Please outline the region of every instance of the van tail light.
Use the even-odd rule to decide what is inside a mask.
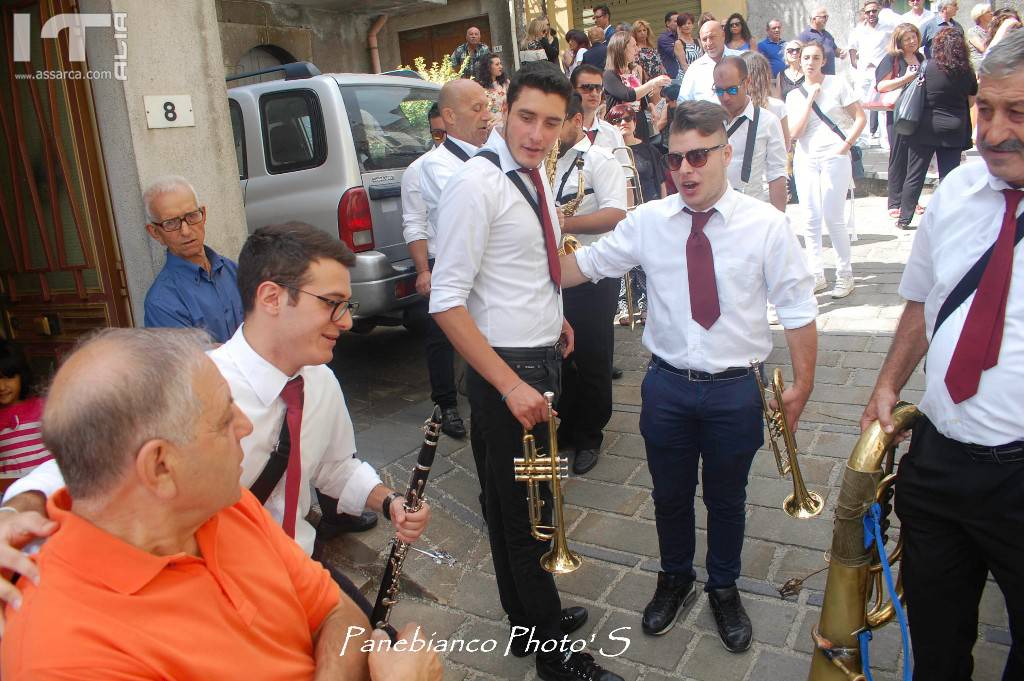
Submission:
[[[344,193],[338,207],[338,228],[339,238],[355,253],[373,249],[374,245],[370,207],[368,196],[362,187],[350,189]]]

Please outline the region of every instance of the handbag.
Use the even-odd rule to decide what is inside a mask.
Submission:
[[[547,60],[547,53],[542,49],[524,49],[519,51],[520,62],[524,63],[536,61],[542,61]]]
[[[924,61],[919,70],[919,77],[906,86],[901,93],[894,108],[894,117],[893,130],[896,135],[911,136],[916,130],[923,113],[925,94],[925,68],[928,61]]]
[[[863,164],[863,154],[862,149],[855,145],[850,147],[851,168],[853,180],[862,179],[865,177],[865,170]],[[823,112],[816,102],[812,103],[812,111],[845,143],[846,141],[846,136],[838,125],[827,116]],[[806,98],[808,94],[803,84],[797,88]]]
[[[877,83],[871,87],[871,91],[867,99],[861,103],[865,110],[881,111],[892,111],[902,91],[902,88],[892,90],[882,93],[877,90]],[[895,78],[897,74],[898,64],[894,58],[890,79]]]

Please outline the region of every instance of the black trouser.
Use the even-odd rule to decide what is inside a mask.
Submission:
[[[618,302],[619,279],[605,278],[596,283],[588,282],[563,291],[564,314],[574,331],[575,349],[563,362],[562,386],[563,390],[559,405],[560,424],[558,438],[560,445],[570,445],[576,449],[600,449],[603,437],[602,431],[609,421],[612,411],[612,370],[614,343],[614,329],[613,324]]]
[[[972,677],[972,649],[978,635],[978,606],[990,570],[1005,596],[1012,644],[1002,680],[1007,681],[1024,679],[1024,459],[1014,463],[981,462],[963,444],[942,436],[926,418],[915,426],[909,453],[900,460],[895,501],[904,543],[902,572],[914,655],[914,677],[916,681],[969,681]]]
[[[870,110],[869,120],[869,124],[870,134],[873,135],[877,133],[879,125],[879,112],[876,110]]]
[[[907,162],[908,144],[905,136],[899,135],[893,136],[892,125],[890,122],[887,126],[890,143],[890,153],[888,163],[888,177],[887,182],[888,188],[887,209],[900,209],[902,196],[907,175]]]
[[[454,372],[454,350],[449,340],[431,315],[428,315],[426,323],[426,354],[431,390],[431,400],[443,409],[457,406],[457,395]]]
[[[513,626],[536,627],[534,639],[541,642],[561,638],[560,624],[561,604],[553,576],[540,566],[540,558],[550,549],[550,542],[542,542],[532,538],[527,501],[527,485],[514,480],[513,458],[522,457],[523,428],[509,410],[496,389],[471,368],[467,368],[467,386],[473,425],[479,428],[478,439],[483,451],[486,516],[492,557],[501,604]],[[557,348],[495,349],[523,381],[540,392],[559,392],[561,357]],[[542,517],[545,525],[551,522],[552,495],[547,483],[537,485],[543,499]],[[544,421],[533,430],[539,452],[547,452],[548,424]]]
[[[929,165],[934,153],[937,157],[940,180],[944,179],[946,175],[959,165],[962,151],[960,148],[942,147],[909,143],[907,151],[907,163],[906,178],[901,197],[901,210],[898,222],[905,225],[911,222],[922,190]]]

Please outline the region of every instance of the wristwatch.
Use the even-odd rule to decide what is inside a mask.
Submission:
[[[392,492],[382,501],[382,513],[389,522],[392,520],[390,510],[392,502],[397,499],[404,499],[403,495],[397,492]]]

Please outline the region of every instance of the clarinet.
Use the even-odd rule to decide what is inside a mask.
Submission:
[[[396,538],[392,540],[391,551],[386,563],[377,597],[369,620],[374,628],[385,630],[394,641],[395,633],[389,622],[392,610],[397,601],[401,571],[411,544]],[[424,438],[405,498],[404,508],[406,512],[417,512],[422,506],[423,492],[434,458],[440,434],[441,420],[441,410],[436,406],[431,417],[424,425]]]

